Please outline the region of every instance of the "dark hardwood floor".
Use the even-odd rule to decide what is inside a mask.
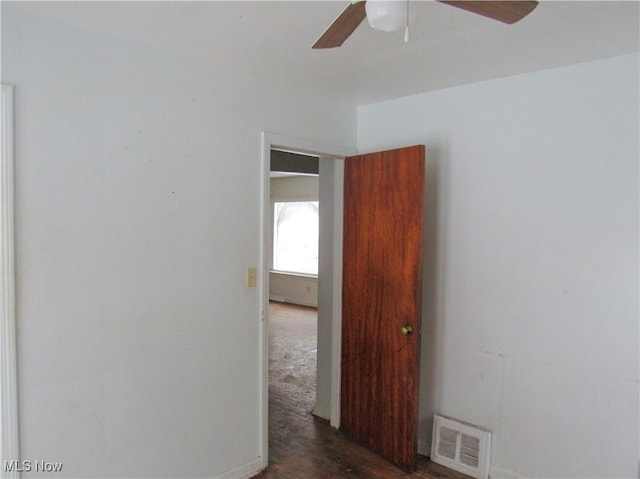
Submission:
[[[270,335],[269,436],[269,467],[254,479],[328,479],[332,478],[373,479],[411,478],[420,479],[470,479],[466,476],[449,470],[433,463],[423,456],[419,458],[418,470],[413,475],[404,472],[373,453],[355,443],[333,428],[325,421],[313,417],[311,411],[315,401],[316,331],[317,314],[315,309],[277,303],[271,303],[269,327]]]

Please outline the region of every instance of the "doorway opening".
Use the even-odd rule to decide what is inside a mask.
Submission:
[[[300,175],[317,174],[318,194],[316,198],[302,197],[297,200],[318,201],[319,225],[318,258],[316,283],[302,283],[302,289],[297,291],[300,307],[317,307],[317,337],[315,397],[310,399],[313,414],[307,414],[307,418],[316,417],[323,418],[334,427],[339,427],[339,394],[341,287],[342,238],[342,161],[344,157],[354,154],[351,149],[262,132],[262,174],[263,178],[261,236],[261,273],[259,278],[260,303],[262,308],[261,345],[262,378],[261,383],[261,457],[265,468],[269,462],[269,363],[270,359],[269,340],[269,316],[270,284],[282,278],[277,271],[273,271],[273,235],[274,211],[271,188],[271,163],[272,151],[278,151],[277,155],[286,157],[295,164],[300,156],[317,158],[317,171],[300,171],[300,165],[280,169],[289,172],[293,171]],[[279,300],[288,299],[276,295],[273,299]],[[318,295],[315,301],[308,299]],[[305,273],[298,273],[304,277]]]
[[[266,221],[269,228],[267,249],[269,270],[269,302],[267,322],[269,344],[269,401],[270,429],[287,428],[293,416],[307,416],[313,412],[316,400],[317,341],[318,317],[318,259],[320,230],[319,157],[271,149],[270,155],[270,203]]]

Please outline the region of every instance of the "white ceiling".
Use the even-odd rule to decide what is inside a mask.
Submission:
[[[415,0],[416,18],[409,44],[402,41],[403,32],[385,33],[371,29],[365,21],[340,49],[312,50],[311,45],[347,4],[347,1],[250,1],[46,2],[2,2],[14,7],[88,28],[227,66],[231,68],[297,86],[313,92],[364,104],[452,86],[639,51],[640,5],[639,1],[542,1],[532,13],[518,24],[506,25],[435,1]]]

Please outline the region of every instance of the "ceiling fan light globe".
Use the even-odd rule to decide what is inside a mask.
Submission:
[[[365,5],[368,24],[373,28],[387,32],[397,31],[405,27],[407,23],[407,4],[406,0],[368,0]]]

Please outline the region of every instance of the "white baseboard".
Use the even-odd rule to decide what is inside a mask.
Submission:
[[[330,420],[330,407],[328,404],[316,402],[312,412],[313,415],[323,419]]]
[[[262,457],[258,457],[244,464],[227,471],[212,479],[248,479],[256,475],[262,471],[266,466],[264,462]]]
[[[318,306],[317,301],[307,301],[302,299],[282,296],[278,295],[270,295],[269,298],[270,301],[292,304],[311,307],[317,308]]]

